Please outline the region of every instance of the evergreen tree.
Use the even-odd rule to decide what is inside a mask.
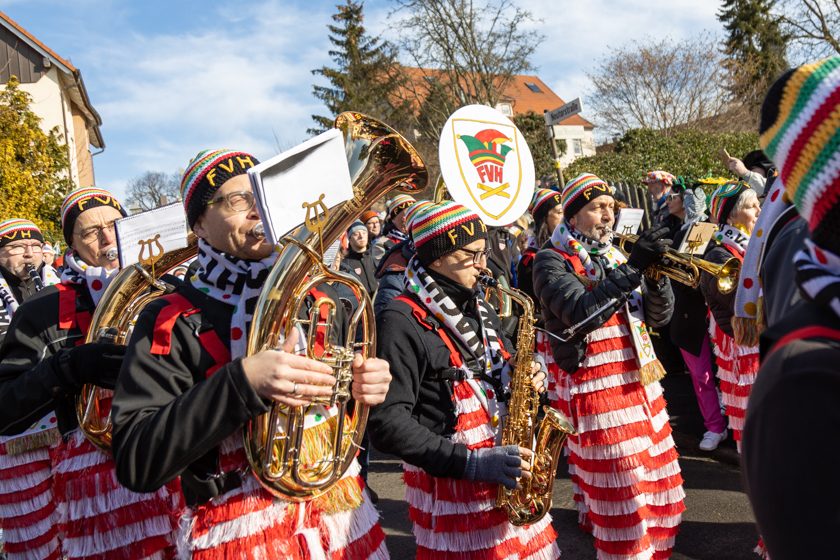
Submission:
[[[363,1],[347,0],[336,7],[338,12],[331,17],[336,24],[327,26],[330,32],[329,39],[336,49],[328,51],[336,67],[322,67],[311,72],[327,79],[329,86],[313,85],[313,95],[322,101],[332,116],[312,115],[317,127],[309,130],[310,133],[318,133],[331,127],[335,116],[344,111],[351,110],[363,112],[390,124],[399,118],[401,107],[393,105],[394,93],[399,84],[396,48],[390,43],[368,35],[364,27]]]
[[[73,185],[69,177],[69,158],[67,150],[56,128],[46,133],[40,127],[40,118],[30,109],[31,95],[20,89],[18,79],[13,75],[4,88],[0,90],[0,215],[4,219],[15,217],[30,219],[39,226],[48,238],[60,238],[60,206],[63,198]]]
[[[782,30],[779,18],[772,14],[776,0],[723,0],[723,5],[717,15],[727,33],[724,52],[728,58],[727,65],[730,72],[730,81],[729,88],[735,100],[745,105],[752,115],[757,115],[762,101],[769,87],[777,77],[787,69],[786,50],[789,38]]]

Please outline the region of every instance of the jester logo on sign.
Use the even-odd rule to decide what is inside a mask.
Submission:
[[[479,197],[482,201],[497,195],[510,200],[511,196],[508,190],[511,183],[504,181],[504,166],[506,157],[513,149],[507,144],[512,140],[496,129],[484,129],[472,136],[466,134],[457,136],[466,146],[469,151],[469,158],[478,173],[479,179],[476,186],[481,193]]]
[[[490,106],[472,105],[461,108],[451,116],[442,130],[439,151],[439,158],[442,176],[451,198],[478,213],[487,225],[496,226],[511,223],[525,212],[533,194],[533,164],[530,151],[520,132],[508,118]]]

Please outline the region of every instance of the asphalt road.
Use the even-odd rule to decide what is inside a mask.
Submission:
[[[689,377],[684,374],[670,374],[663,382],[676,444],[681,455],[680,462],[685,483],[686,509],[672,559],[681,560],[717,560],[758,559],[752,552],[758,539],[753,516],[743,487],[734,443],[730,439],[713,453],[702,452],[697,447],[704,430]],[[374,451],[368,483],[379,495],[378,506],[392,559],[414,559],[415,547],[407,512],[399,460]],[[564,560],[591,559],[595,556],[591,537],[579,530],[566,465],[561,463],[554,489],[552,514]]]

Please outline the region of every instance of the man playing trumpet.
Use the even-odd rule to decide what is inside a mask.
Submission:
[[[649,281],[643,275],[645,270],[659,261],[671,243],[663,238],[668,229],[659,226],[641,234],[627,259],[613,244],[614,200],[607,183],[592,174],[583,174],[568,182],[562,193],[564,222],[558,225],[548,243],[537,254],[534,265],[534,289],[542,307],[546,328],[558,337],[550,340],[554,358],[560,368],[559,402],[552,403],[571,419],[579,435],[569,437],[569,469],[576,493],[580,527],[593,533],[598,559],[669,557],[684,508],[682,481],[659,379],[665,373],[654,352],[645,324],[646,318],[655,327],[668,322],[673,303],[669,280]]]
[[[329,365],[294,354],[298,330],[292,330],[280,349],[270,349],[245,357],[246,342],[257,299],[278,255],[257,226],[261,224],[246,171],[258,163],[255,157],[242,152],[221,150],[200,152],[188,165],[180,187],[189,224],[199,238],[198,270],[174,294],[158,299],[141,313],[128,350],[114,400],[114,445],[120,481],[139,491],[152,491],[180,476],[189,508],[181,539],[186,557],[221,559],[274,558],[387,558],[384,536],[355,462],[340,480],[322,496],[297,502],[271,496],[250,471],[243,447],[243,426],[252,419],[268,412],[273,401],[290,406],[308,406],[315,398],[331,396],[335,379]],[[387,362],[357,356],[353,364],[352,395],[356,402],[373,405],[383,401],[391,378]],[[336,409],[317,406],[308,409],[305,424],[309,429],[324,428]]]

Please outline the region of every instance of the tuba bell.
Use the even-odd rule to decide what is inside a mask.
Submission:
[[[191,233],[187,247],[164,253],[153,265],[137,263],[120,271],[105,290],[93,315],[85,342],[109,342],[121,345],[126,345],[139,315],[143,308],[154,299],[171,291],[174,287],[160,278],[178,268],[197,255],[197,238]],[[91,384],[82,385],[80,394],[76,398],[76,414],[80,428],[87,439],[102,451],[111,452],[112,426],[110,415],[110,391]]]
[[[372,303],[362,284],[351,275],[329,270],[322,262],[321,248],[330,246],[364,209],[390,192],[418,193],[429,181],[425,165],[416,150],[399,134],[383,123],[357,112],[344,112],[336,118],[335,127],[343,132],[354,195],[352,199],[321,212],[316,218],[311,218],[280,241],[282,249],[268,276],[256,305],[248,338],[247,355],[277,347],[280,340],[298,326],[307,326],[306,355],[330,365],[336,378],[333,395],[307,406],[291,407],[274,402],[270,411],[247,422],[243,431],[245,452],[255,477],[268,492],[288,500],[298,501],[323,494],[343,476],[359,449],[369,410],[369,406],[350,402],[353,358],[358,350],[364,357],[375,356],[375,329]],[[309,290],[325,283],[340,284],[350,289],[359,304],[351,316],[343,345],[333,345],[323,330],[331,327],[338,302],[325,298],[317,299],[308,314],[301,313]],[[304,419],[310,406],[337,407],[337,414],[320,425],[305,428]],[[315,338],[321,339],[323,348],[315,349]]]

